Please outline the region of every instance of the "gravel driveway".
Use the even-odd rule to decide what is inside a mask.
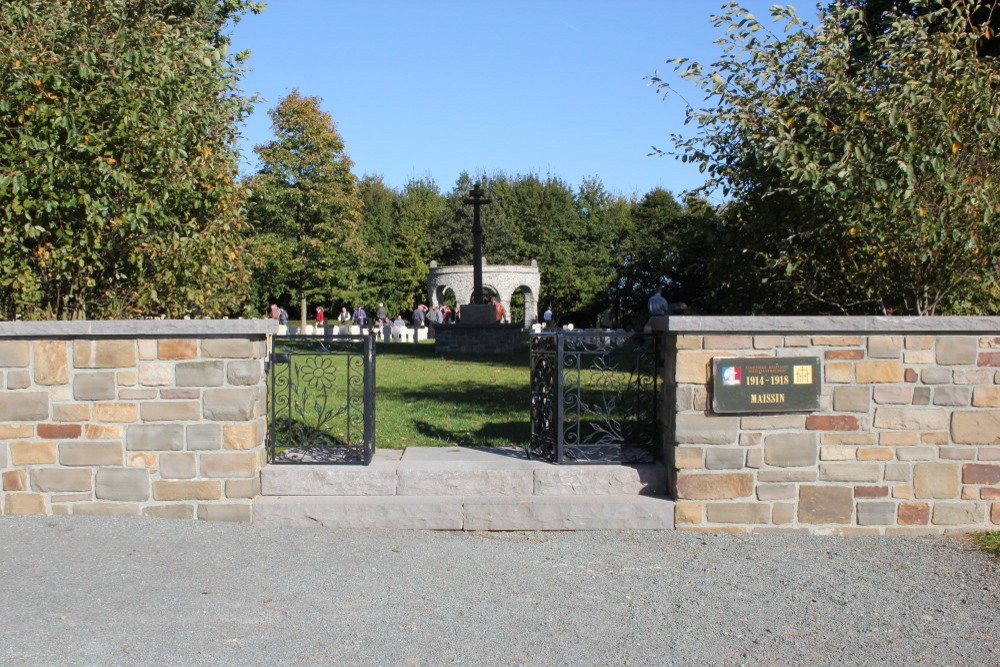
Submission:
[[[715,536],[678,532],[521,533],[488,534],[264,529],[243,525],[141,519],[34,518],[0,517],[0,664],[316,664],[666,664],[1000,664],[1000,565],[958,539]]]

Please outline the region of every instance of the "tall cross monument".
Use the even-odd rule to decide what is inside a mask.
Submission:
[[[482,230],[480,212],[483,205],[491,204],[491,200],[484,197],[484,191],[480,188],[480,183],[476,182],[470,192],[470,197],[463,200],[464,204],[473,206],[473,292],[470,304],[483,304],[482,247]]]

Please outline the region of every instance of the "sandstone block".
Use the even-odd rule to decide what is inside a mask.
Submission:
[[[159,339],[157,342],[157,354],[158,358],[167,360],[188,359],[197,357],[198,353],[198,341],[195,339]]]
[[[885,486],[865,486],[859,485],[854,487],[854,495],[855,499],[886,498],[889,494],[889,487]]]
[[[128,427],[126,433],[126,448],[130,451],[174,451],[184,449],[184,426],[180,424],[133,424]]]
[[[94,403],[93,410],[93,419],[96,421],[118,423],[131,423],[138,421],[138,404],[130,402],[112,402],[100,403]]]
[[[904,372],[904,378],[905,382],[911,383],[915,382],[920,378],[916,370],[912,368],[906,368]]]
[[[168,386],[174,384],[174,373],[175,365],[171,363],[144,363],[139,366],[138,378],[138,382],[143,386],[149,387],[154,386]]]
[[[948,411],[941,409],[911,408],[894,408],[880,407],[875,410],[874,426],[878,429],[890,429],[914,431],[919,430],[943,430],[948,428],[949,415]]]
[[[42,468],[31,471],[31,485],[33,490],[41,492],[87,492],[92,491],[93,487],[92,471],[88,469],[75,469]]]
[[[753,477],[751,473],[694,473],[681,471],[678,475],[677,482],[677,489],[678,497],[682,499],[730,499],[748,497],[753,493]]]
[[[203,481],[154,481],[152,485],[153,498],[158,501],[193,500],[216,500],[221,498],[222,490],[222,482],[217,480]]]
[[[860,361],[856,363],[855,370],[857,382],[861,384],[904,382],[904,364],[900,361]]]
[[[968,365],[976,363],[978,348],[978,341],[976,337],[943,336],[936,338],[935,349],[936,360],[939,365]]]
[[[257,415],[259,393],[257,387],[247,388],[221,388],[206,389],[204,393],[204,417],[209,420],[224,421],[248,421],[254,419]]]
[[[895,523],[896,513],[896,503],[889,501],[883,502],[861,502],[857,504],[857,523],[862,526],[883,525],[890,525]]]
[[[675,513],[674,518],[676,524],[698,524],[702,523],[703,503],[679,501],[675,503]]]
[[[176,364],[176,386],[181,387],[215,387],[222,386],[225,377],[223,361],[202,361]]]
[[[714,356],[720,356],[711,352],[700,352],[678,351],[676,358],[676,368],[675,372],[677,384],[705,384],[708,380],[711,361]]]
[[[11,390],[24,389],[30,387],[31,383],[31,376],[29,372],[25,370],[9,370],[7,373],[7,389]],[[2,388],[2,374],[0,374],[0,388]]]
[[[996,484],[1000,484],[1000,464],[979,464],[967,463],[962,466],[962,481],[966,484],[981,484],[985,485]]]
[[[814,336],[811,343],[816,346],[847,347],[858,347],[864,344],[864,338],[859,336]]]
[[[933,401],[935,405],[950,406],[968,406],[970,403],[971,391],[971,387],[949,386],[941,386],[935,388]]]
[[[761,470],[757,474],[759,482],[816,482],[818,475],[817,470]]]
[[[93,502],[91,503],[79,503],[74,506],[73,511],[74,515],[100,517],[133,516],[140,516],[141,506],[135,503],[117,502]]]
[[[201,417],[201,404],[197,401],[171,401],[164,401],[142,402],[141,407],[141,417],[144,422],[161,421],[198,421]]]
[[[824,374],[826,383],[851,383],[853,380],[853,364],[849,363],[826,363],[824,366]]]
[[[215,338],[211,339],[203,339],[201,342],[202,357],[217,358],[254,358],[256,356],[256,347],[250,339],[244,339]]]
[[[195,506],[192,504],[176,504],[152,505],[143,508],[142,512],[144,516],[156,518],[189,520],[194,519],[195,513]]]
[[[261,481],[259,476],[250,479],[228,480],[225,483],[225,487],[226,497],[232,499],[251,499],[255,498],[261,494]]]
[[[0,440],[5,440],[19,438],[31,438],[34,434],[34,424],[0,424]],[[3,447],[0,447],[1,452]]]
[[[794,484],[786,483],[781,484],[758,484],[756,490],[757,498],[761,501],[790,500],[796,498],[796,488]]]
[[[1000,447],[979,447],[979,461],[1000,461]]]
[[[766,436],[764,440],[764,460],[767,465],[778,467],[796,467],[813,466],[817,463],[818,450],[815,435],[806,433],[792,433],[790,434],[776,434]]]
[[[807,415],[805,423],[806,429],[811,430],[846,431],[850,431],[857,430],[860,425],[858,418],[854,416],[846,415]]]
[[[903,356],[904,362],[909,365],[917,365],[930,364],[934,363],[934,354],[932,350],[906,350]]]
[[[920,378],[923,383],[928,385],[947,384],[952,381],[952,374],[949,369],[932,367],[923,369],[920,374]]]
[[[82,433],[82,426],[79,424],[38,424],[37,429],[37,433],[40,438],[53,439],[72,439],[81,437]]]
[[[162,479],[190,479],[196,477],[197,469],[195,453],[177,453],[164,453],[159,455],[158,459],[159,471]]]
[[[225,424],[223,427],[223,441],[225,449],[244,450],[252,449],[261,444],[261,440],[257,421],[253,421],[245,424]]]
[[[28,490],[27,479],[27,469],[22,469],[18,470],[13,470],[2,472],[2,490],[6,492],[11,492],[24,491]]]
[[[809,336],[786,336],[784,340],[784,346],[790,348],[808,347],[811,343]]]
[[[820,434],[821,444],[826,445],[869,446],[877,444],[876,434],[870,433],[834,432],[824,432]]]
[[[678,350],[697,349],[701,349],[702,344],[702,340],[701,336],[691,335],[678,335],[676,338],[676,347]]]
[[[748,450],[746,454],[746,468],[758,469],[763,466],[763,453],[762,449],[756,447]]]
[[[878,441],[880,445],[887,446],[915,446],[920,444],[920,435],[914,432],[904,431],[898,432],[886,431],[878,434]]]
[[[923,386],[918,386],[914,388],[912,404],[915,405],[930,405],[931,387]]]
[[[10,445],[10,454],[11,462],[14,466],[56,464],[56,443],[51,441],[12,441]]]
[[[922,447],[903,448],[896,451],[896,456],[899,461],[926,461],[936,459],[936,451],[934,447]]]
[[[746,335],[705,335],[703,339],[703,348],[715,350],[735,350],[748,349],[753,347],[753,340],[752,336]]]
[[[868,357],[872,359],[896,359],[900,358],[902,353],[903,339],[899,336],[873,336],[868,339]]]
[[[236,504],[199,504],[197,511],[198,520],[211,521],[250,522],[252,517],[252,505],[248,503]]]
[[[44,515],[46,512],[44,496],[40,494],[28,493],[11,493],[6,495],[5,502],[5,514],[10,516],[25,515]]]
[[[0,341],[0,368],[24,368],[29,366],[30,360],[30,349],[28,341],[8,341]]]
[[[833,399],[833,407],[836,412],[862,412],[867,413],[870,408],[870,393],[868,387],[858,386],[839,386],[834,388]]]
[[[37,341],[33,343],[34,353],[34,370],[35,382],[40,385],[56,385],[67,384],[69,380],[68,353],[68,344],[64,341]]]
[[[777,524],[788,524],[792,523],[795,517],[795,503],[787,502],[789,503],[774,503],[772,507],[772,523]]]
[[[758,432],[741,432],[739,435],[739,444],[743,446],[754,446],[759,445],[762,441],[762,434]]]
[[[952,440],[957,444],[984,445],[1000,445],[1000,410],[977,410],[973,411],[956,411],[952,414],[951,423],[951,432]]]
[[[149,500],[150,491],[149,474],[146,469],[134,468],[99,468],[96,475],[96,497],[100,499],[127,502],[141,502]]]
[[[824,354],[824,359],[837,360],[859,360],[864,358],[864,350],[858,349],[835,349],[833,350],[827,350]]]
[[[200,463],[202,476],[210,478],[251,478],[259,472],[258,457],[254,452],[233,452],[208,452],[201,454]]]
[[[1000,387],[996,386],[980,386],[975,388],[972,400],[972,405],[976,407],[1000,407]]]
[[[980,497],[984,500],[1000,500],[1000,487],[983,487],[981,490],[981,495]]]
[[[159,455],[155,453],[141,452],[137,453],[133,452],[126,452],[126,467],[140,467],[155,470],[158,468],[159,460]]]
[[[909,335],[905,337],[905,345],[906,349],[919,350],[926,350],[933,349],[935,341],[935,338],[931,336],[923,336]]]
[[[124,455],[122,443],[113,441],[87,441],[83,442],[63,442],[59,444],[59,464],[66,466],[121,466],[124,461]]]
[[[147,361],[156,359],[157,345],[157,341],[154,339],[138,339],[138,355],[140,360],[145,360]]]
[[[190,399],[197,400],[201,398],[201,390],[197,388],[164,388],[159,390],[159,397],[162,399],[174,400],[181,399]]]
[[[90,406],[85,403],[56,403],[52,408],[52,421],[63,422],[85,422],[90,421]]]
[[[884,479],[887,481],[909,482],[911,478],[911,465],[903,463],[885,463]]]
[[[925,525],[931,522],[931,506],[925,503],[910,502],[912,503],[900,503],[896,516],[896,522],[902,525],[907,525],[911,526],[920,525]]]
[[[1000,502],[992,503],[991,516],[991,520],[993,524],[1000,525]]]
[[[705,467],[710,470],[731,469],[740,469],[744,467],[745,461],[745,453],[743,449],[735,448],[719,448],[711,447],[706,450],[706,460]]]
[[[873,393],[874,399],[877,404],[911,404],[913,397],[914,387],[905,385],[882,385],[874,387]]]
[[[124,434],[124,426],[115,424],[87,424],[86,431],[86,438],[92,440],[117,440],[123,438]]]
[[[221,449],[223,444],[222,424],[192,424],[186,426],[186,450],[217,450]]]
[[[948,463],[919,463],[914,465],[913,478],[914,496],[919,499],[950,499],[959,497],[959,465]]]
[[[262,366],[259,360],[236,360],[227,363],[227,379],[230,385],[243,386],[259,384],[262,379]]]
[[[707,522],[714,523],[765,524],[771,522],[771,508],[767,504],[755,502],[736,502],[732,503],[706,503],[706,510]]]
[[[677,447],[675,450],[675,468],[680,469],[699,469],[704,467],[704,449],[699,447]]]
[[[842,482],[878,482],[881,478],[881,470],[879,464],[867,463],[825,463],[820,465],[820,480]]]
[[[0,392],[0,420],[9,421],[37,421],[49,419],[49,392],[16,391],[8,392]]]
[[[977,360],[977,365],[981,367],[993,367],[1000,366],[1000,352],[994,351],[989,352],[984,352],[979,354]]]
[[[100,373],[77,373],[73,380],[73,395],[75,400],[111,400],[115,399],[116,385],[115,374],[110,372]]]
[[[143,400],[155,399],[157,396],[157,390],[152,388],[143,388],[139,389],[129,388],[121,388],[119,391],[119,398],[124,401]]]
[[[913,491],[911,486],[897,485],[892,487],[892,497],[897,499],[908,500],[913,499]]]
[[[894,450],[879,447],[881,448],[860,448],[857,452],[857,459],[860,461],[888,461],[893,459]]]
[[[940,446],[947,445],[950,441],[948,432],[928,432],[921,434],[921,442],[926,445],[938,445]]]
[[[765,415],[757,416],[743,417],[741,421],[741,428],[745,430],[759,430],[763,431],[785,429],[799,429],[803,428],[806,418],[802,415]]]
[[[756,349],[771,349],[778,348],[783,346],[783,338],[780,336],[753,336],[753,347]]]
[[[852,489],[848,487],[815,485],[801,485],[799,491],[798,518],[799,523],[820,524],[847,524],[851,522],[853,507],[853,496]]]
[[[676,417],[675,431],[678,444],[735,444],[737,439],[739,417],[722,417],[699,414],[681,414]]]
[[[820,460],[827,461],[853,461],[857,458],[856,453],[858,448],[850,446],[823,446],[820,451]]]
[[[953,379],[955,384],[964,385],[989,385],[993,383],[994,373],[992,369],[977,369],[972,370],[968,369],[956,369],[953,373]]]
[[[132,340],[76,340],[74,344],[74,367],[79,368],[118,368],[135,366],[137,361],[136,350],[136,342]]]
[[[136,368],[128,368],[126,369],[119,369],[116,373],[118,386],[123,386],[132,387],[136,385],[138,381],[138,373]]]
[[[983,523],[985,519],[985,504],[971,502],[940,502],[933,505],[932,523],[936,525],[967,525]]]

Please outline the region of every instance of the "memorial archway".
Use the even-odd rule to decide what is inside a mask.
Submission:
[[[530,265],[488,265],[484,259],[482,269],[484,292],[491,290],[497,295],[507,312],[511,313],[512,299],[516,291],[523,296],[523,321],[525,328],[538,321],[537,300],[540,288],[540,273],[536,261],[532,260]],[[450,289],[459,300],[461,305],[469,302],[469,297],[473,291],[474,274],[472,265],[438,266],[436,262],[431,262],[428,278],[428,296],[432,306],[440,306],[444,304]]]

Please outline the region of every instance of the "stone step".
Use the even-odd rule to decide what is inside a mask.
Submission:
[[[260,496],[253,502],[253,524],[265,527],[315,527],[365,529],[402,529],[524,531],[543,530],[668,530],[673,528],[674,502],[665,497],[629,495],[525,496],[466,496]]]
[[[262,494],[266,496],[481,496],[494,497],[604,495],[653,495],[666,493],[666,472],[663,464],[623,465],[555,465],[539,461],[467,460],[459,461],[407,460],[389,461],[376,459],[368,466],[294,465],[268,465],[261,472]]]

